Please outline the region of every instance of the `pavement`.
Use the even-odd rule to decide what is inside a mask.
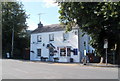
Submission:
[[[103,63],[90,63],[88,64],[87,65],[87,66],[100,67],[115,67],[115,68],[120,66],[113,64],[111,64],[107,63],[109,64]]]
[[[84,65],[81,63],[71,63],[59,62],[54,62],[42,61],[35,61],[25,60],[21,60],[21,61],[34,62],[46,63],[57,64],[61,64],[66,65],[64,64],[68,65],[72,64],[70,65],[76,65],[77,64],[82,66],[86,66],[97,67],[108,67],[115,68],[120,67],[119,65],[113,64],[107,63],[109,64],[103,63],[86,63],[86,65]]]
[[[75,63],[59,63],[47,62],[31,61],[19,60],[7,59],[3,59],[2,62],[2,79],[118,79],[118,68],[112,67],[111,68],[107,67],[96,67],[86,65]]]

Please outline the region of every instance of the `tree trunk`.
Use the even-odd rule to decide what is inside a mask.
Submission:
[[[120,65],[120,43],[118,46],[118,60],[117,58],[118,62],[118,65]]]
[[[117,58],[118,62],[118,65],[120,65],[120,33],[118,36],[117,48],[118,60]]]
[[[105,62],[104,61],[104,57],[101,57],[100,62],[101,63]]]

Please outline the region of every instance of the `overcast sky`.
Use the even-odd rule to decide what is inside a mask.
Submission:
[[[42,13],[43,13],[40,17],[40,19],[43,25],[58,24],[59,22],[59,13],[58,12],[59,8],[57,4],[56,3],[55,4],[53,0],[20,0],[24,6],[24,10],[25,9],[27,14],[31,16],[28,16],[31,18],[27,19],[27,21],[29,28],[28,27],[29,30],[33,30],[37,28],[39,21],[39,15],[37,14]]]

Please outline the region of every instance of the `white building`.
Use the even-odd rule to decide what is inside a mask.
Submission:
[[[72,31],[66,33],[64,27],[60,26],[62,25],[56,24],[51,25],[43,26],[40,21],[40,24],[38,24],[38,28],[33,31],[31,35],[30,53],[30,60],[38,60],[43,61],[41,60],[51,61],[66,62],[70,62],[70,59],[73,59],[73,62],[80,62],[82,58],[84,55],[84,51],[86,48],[86,52],[90,52],[91,53],[93,49],[88,43],[90,39],[91,38],[87,35],[82,36],[83,33],[77,30],[79,29],[76,27],[73,28]],[[79,32],[80,36],[78,36],[78,34]]]

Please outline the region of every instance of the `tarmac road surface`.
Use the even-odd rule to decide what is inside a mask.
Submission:
[[[94,67],[84,66],[81,64],[65,64],[53,63],[37,62],[27,61],[17,60],[7,59],[3,59],[2,62],[2,79],[118,79],[118,68],[114,68],[98,67]]]

